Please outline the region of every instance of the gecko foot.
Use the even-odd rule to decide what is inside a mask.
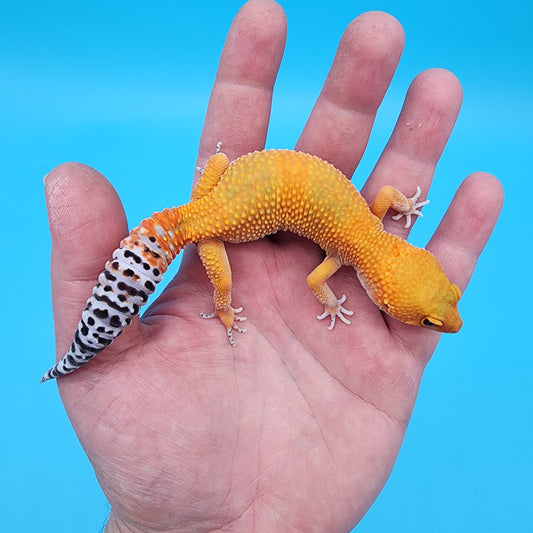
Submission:
[[[350,325],[352,322],[343,315],[353,315],[353,311],[349,310],[345,308],[341,305],[346,300],[346,296],[344,295],[339,299],[337,301],[337,307],[329,308],[326,306],[324,313],[320,315],[316,315],[318,320],[322,320],[329,316],[331,319],[330,325],[328,326],[328,330],[332,330],[334,326],[337,317],[346,324]]]
[[[405,228],[409,228],[411,226],[412,216],[418,216],[423,217],[423,214],[417,209],[422,207],[430,202],[429,200],[419,202],[417,201],[421,194],[421,188],[417,186],[416,193],[412,198],[408,198],[411,207],[409,211],[399,213],[391,218],[394,220],[398,220],[405,216],[406,218]]]
[[[220,140],[216,145],[216,149],[215,154],[216,154],[220,153],[221,149],[223,143]],[[196,170],[200,172],[202,175],[205,170],[205,167],[200,166],[196,166],[195,169]],[[204,318],[206,318],[205,316]]]
[[[210,313],[200,313],[200,317],[208,319],[218,317],[226,327],[227,335],[229,341],[232,346],[238,345],[233,337],[233,330],[234,330],[240,333],[246,333],[246,328],[242,328],[235,323],[247,320],[247,318],[243,316],[238,316],[236,315],[242,311],[242,307],[236,308],[235,309],[230,307],[228,310],[221,310]]]

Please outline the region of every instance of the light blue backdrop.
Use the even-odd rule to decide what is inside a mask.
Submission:
[[[110,179],[122,197],[131,226],[155,210],[186,201],[206,105],[225,34],[241,2],[112,2],[96,0],[89,2],[12,2],[3,4],[0,17],[0,156],[2,220],[2,356],[0,474],[3,486],[1,529],[9,532],[91,533],[102,530],[109,508],[65,415],[54,385],[40,386],[39,379],[52,360],[54,349],[49,277],[49,242],[41,176],[63,161],[76,160],[95,166]],[[317,95],[345,26],[359,13],[377,8],[392,13],[404,26],[407,36],[405,54],[377,121],[369,149],[354,180],[360,187],[391,131],[408,84],[419,71],[434,66],[450,69],[462,80],[465,95],[462,113],[436,174],[431,207],[411,240],[422,246],[440,218],[460,181],[473,170],[489,170],[503,181],[507,199],[499,225],[479,263],[478,270],[460,306],[466,324],[460,335],[444,338],[426,373],[406,439],[390,481],[356,532],[532,532],[531,501],[533,494],[533,354],[530,330],[532,284],[531,221],[533,48],[531,39],[532,7],[527,0],[510,3],[449,0],[445,2],[286,0],[289,28],[287,49],[276,90],[268,147],[292,147]],[[158,187],[142,187],[147,179]]]

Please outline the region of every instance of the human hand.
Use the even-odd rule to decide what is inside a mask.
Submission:
[[[333,332],[315,318],[321,307],[308,290],[305,279],[324,256],[315,244],[283,233],[252,243],[227,247],[234,276],[233,302],[245,309],[248,333],[237,336],[238,348],[231,348],[220,325],[200,319],[199,312],[212,310],[212,288],[194,251],[186,249],[180,272],[151,307],[91,363],[57,382],[64,405],[113,510],[106,531],[347,531],[362,517],[385,483],[396,458],[413,407],[423,370],[440,337],[434,331],[406,326],[382,314],[368,298],[351,269],[342,269],[329,281],[336,294],[347,293],[347,306],[354,310],[351,327],[339,323]],[[403,47],[403,32],[397,21],[383,13],[366,13],[352,23],[341,40],[334,64],[296,148],[323,157],[350,177],[363,154],[377,109],[396,67]],[[52,171],[45,182],[52,239],[52,282],[58,358],[66,351],[87,298],[104,263],[128,231],[123,210],[110,184],[96,170],[68,163]],[[221,139],[230,158],[264,147],[273,85],[285,43],[285,19],[281,8],[269,0],[255,0],[245,5],[236,17],[223,52],[200,144],[198,164],[203,165]],[[362,191],[369,202],[384,183],[408,192],[420,185],[426,191],[461,104],[461,89],[456,79],[446,71],[432,69],[415,78],[390,141]],[[473,174],[462,185],[428,247],[437,256],[451,280],[464,289],[498,215],[502,199],[500,184],[488,174]],[[386,229],[405,237],[409,231],[387,216]]]

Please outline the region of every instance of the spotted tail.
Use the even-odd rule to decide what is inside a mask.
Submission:
[[[120,243],[120,247],[114,251],[111,259],[106,263],[104,271],[101,273],[83,312],[70,348],[63,358],[44,375],[41,382],[70,373],[88,362],[114,340],[139,312],[141,306],[145,304],[173,260],[185,244],[178,225],[180,207],[156,213],[142,222]]]

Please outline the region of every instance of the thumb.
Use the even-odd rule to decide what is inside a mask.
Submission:
[[[116,192],[109,182],[97,171],[87,166],[74,163],[66,163],[55,168],[45,177],[45,193],[52,244],[51,267],[52,295],[56,340],[56,360],[64,354],[71,342],[82,311],[96,281],[106,262],[123,237],[127,234],[127,222],[121,202]]]

